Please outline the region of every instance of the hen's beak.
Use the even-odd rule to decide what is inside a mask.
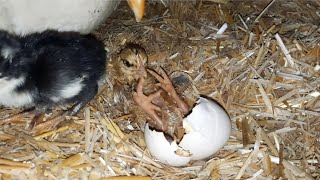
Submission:
[[[146,0],[127,0],[128,3],[130,7],[134,13],[135,17],[137,22],[140,22],[142,19],[144,15],[145,1]]]

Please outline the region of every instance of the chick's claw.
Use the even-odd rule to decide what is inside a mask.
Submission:
[[[21,121],[23,121],[23,117],[24,118],[28,116],[35,116],[35,113],[32,111],[24,111],[26,112],[22,112],[18,114],[8,117],[4,119],[0,120],[0,125],[5,124],[13,123]]]
[[[160,97],[161,90],[158,91],[148,96],[146,96],[143,92],[143,90],[144,78],[141,78],[138,83],[137,85],[136,92],[133,93],[133,98],[134,100],[137,104],[139,106],[148,114],[151,119],[149,122],[149,124],[153,127],[158,130],[165,131],[167,130],[167,122],[162,120],[163,119],[159,117],[156,111],[161,112],[161,108],[152,103],[153,100],[159,97]]]
[[[30,129],[28,130],[33,130],[33,129],[37,124],[41,123],[42,119],[43,121],[45,114],[46,113],[36,112],[33,118],[30,123],[28,128]]]
[[[41,134],[45,132],[53,130],[55,127],[63,121],[65,120],[65,116],[68,115],[68,112],[66,112],[62,115],[59,115],[53,118],[41,123],[35,125],[32,129],[32,133],[35,134]]]
[[[158,75],[155,71],[149,70],[147,71],[154,76],[159,82],[157,85],[158,86],[165,90],[170,96],[175,96],[176,94],[176,92],[171,82],[171,81],[162,68],[160,68],[160,71]]]
[[[75,115],[87,104],[88,100],[89,99],[92,99],[90,98],[87,99],[87,100],[83,100],[73,105],[72,108],[71,108],[56,116],[44,122],[37,124],[33,127],[32,132],[34,134],[41,134],[45,132],[50,131],[56,128],[56,126],[60,124],[63,120],[64,121],[66,116],[71,116]]]
[[[189,109],[188,105],[178,96],[173,85],[171,81],[164,70],[161,68],[160,67],[159,74],[153,71],[148,69],[148,72],[154,76],[159,82],[157,85],[167,92],[169,96],[171,96],[174,100],[176,104],[181,110],[184,113],[188,113]]]

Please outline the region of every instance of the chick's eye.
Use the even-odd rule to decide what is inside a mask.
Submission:
[[[128,60],[124,59],[122,59],[123,64],[128,67],[133,67],[133,63],[132,65]]]

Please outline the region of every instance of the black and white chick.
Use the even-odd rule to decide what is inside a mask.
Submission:
[[[70,104],[74,104],[73,107],[66,111],[63,115],[74,115],[80,111],[98,92],[99,84],[105,76],[107,56],[103,43],[91,35],[83,35],[73,32],[60,32],[48,30],[41,33],[36,33],[21,37],[10,34],[4,31],[0,31],[0,105],[11,107],[16,107],[28,109],[33,109],[32,114],[38,117],[49,109],[59,105]],[[54,118],[42,124],[39,128],[49,129],[61,122],[64,117]],[[25,112],[1,121],[5,122],[9,122],[13,119],[26,114],[30,114],[30,112]]]

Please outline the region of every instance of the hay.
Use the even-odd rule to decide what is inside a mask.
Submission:
[[[186,73],[193,83],[189,93],[180,94],[193,101],[200,94],[209,96],[221,103],[231,116],[233,127],[231,136],[227,144],[211,159],[193,162],[184,167],[170,167],[159,162],[150,155],[145,145],[141,126],[130,112],[115,111],[107,100],[113,94],[110,85],[76,117],[69,117],[55,130],[32,137],[27,130],[28,118],[17,123],[0,125],[0,179],[67,179],[95,179],[113,176],[122,176],[117,179],[123,179],[129,175],[136,175],[138,179],[266,179],[274,178],[287,179],[320,179],[320,103],[319,99],[320,69],[320,3],[315,0],[302,1],[298,0],[286,1],[224,1],[220,0],[219,3],[198,1],[149,3],[147,16],[142,23],[135,23],[132,17],[127,17],[128,9],[122,4],[120,11],[107,20],[95,33],[105,44],[111,58],[115,59],[118,51],[125,42],[137,42],[144,46],[150,56],[149,60],[150,66],[162,66],[168,73],[181,72]],[[1,108],[0,117],[4,118],[11,114],[18,113],[17,109]],[[217,33],[225,22],[229,25],[224,33]]]

